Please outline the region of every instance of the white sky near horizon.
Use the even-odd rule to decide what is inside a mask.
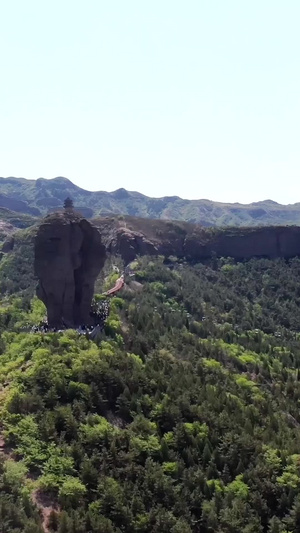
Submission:
[[[101,0],[71,1],[11,0],[1,5],[0,58],[1,72],[0,95],[0,175],[30,178],[64,176],[85,189],[110,191],[122,187],[156,197],[177,195],[186,198],[207,198],[218,201],[246,203],[270,198],[281,203],[300,202],[300,71],[299,66],[300,34],[299,30],[300,4],[298,0],[253,0],[249,2],[238,0],[164,0],[148,2],[137,0]]]

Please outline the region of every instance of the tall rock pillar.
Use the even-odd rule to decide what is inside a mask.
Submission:
[[[101,243],[101,235],[97,228],[81,216],[70,212],[49,214],[43,221],[40,226],[35,239],[35,274],[38,279],[37,296],[45,303],[47,310],[49,327],[60,327],[64,324],[70,327],[90,323],[90,310],[94,289],[94,284],[97,277],[104,265],[106,254],[105,246]]]

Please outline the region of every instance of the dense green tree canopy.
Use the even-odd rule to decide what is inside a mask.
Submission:
[[[42,521],[32,499],[32,493],[47,496],[54,510],[49,519],[50,530],[63,532],[210,533],[290,533],[299,531],[300,452],[299,378],[300,356],[300,260],[254,260],[237,264],[229,259],[213,259],[209,264],[187,265],[172,258],[166,265],[162,258],[142,258],[131,265],[135,275],[127,279],[125,289],[112,300],[111,312],[104,331],[96,343],[70,330],[60,333],[32,334],[29,327],[43,318],[44,309],[39,300],[3,295],[0,308],[1,352],[0,381],[1,439],[5,445],[0,466],[0,519],[3,532],[42,531]],[[114,280],[113,275],[106,282],[105,288]]]

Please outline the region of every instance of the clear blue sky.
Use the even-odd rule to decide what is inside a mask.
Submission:
[[[209,198],[213,200],[249,202],[269,198],[285,204],[300,201],[300,59],[300,0],[151,0],[79,0],[11,0],[1,5],[0,57],[1,62],[0,105],[0,175],[31,178],[65,176],[84,188],[92,190],[113,190],[123,187],[153,196],[176,195],[188,198]]]

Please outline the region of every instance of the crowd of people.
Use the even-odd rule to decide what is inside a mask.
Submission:
[[[93,299],[92,303],[91,308],[90,316],[94,319],[96,324],[100,326],[104,324],[107,319],[109,315],[110,309],[110,301],[107,299],[100,302],[97,302]]]
[[[80,325],[75,328],[77,332],[82,335],[89,335],[89,337],[94,338],[103,330],[110,311],[110,298],[123,288],[124,284],[125,273],[130,275],[129,272],[129,266],[127,266],[116,282],[115,286],[104,294],[106,295],[106,299],[99,302],[93,299],[90,312],[91,324],[84,324]],[[63,323],[60,327],[50,327],[46,317],[39,325],[35,325],[31,328],[32,333],[46,333],[55,332],[59,333],[71,327],[68,325]],[[114,267],[115,271],[119,272],[119,268]]]
[[[85,324],[79,325],[76,329],[77,333],[84,335],[88,334],[89,335],[93,334],[93,338],[96,332],[98,333],[102,331],[104,327],[106,321],[109,315],[110,307],[110,303],[108,299],[98,302],[93,300],[90,313],[91,321],[94,323],[89,325]],[[67,325],[63,323],[61,327],[50,327],[48,323],[47,318],[43,318],[45,319],[38,325],[34,325],[32,328],[32,333],[51,333],[55,332],[59,333],[64,331],[65,329],[69,329]]]

